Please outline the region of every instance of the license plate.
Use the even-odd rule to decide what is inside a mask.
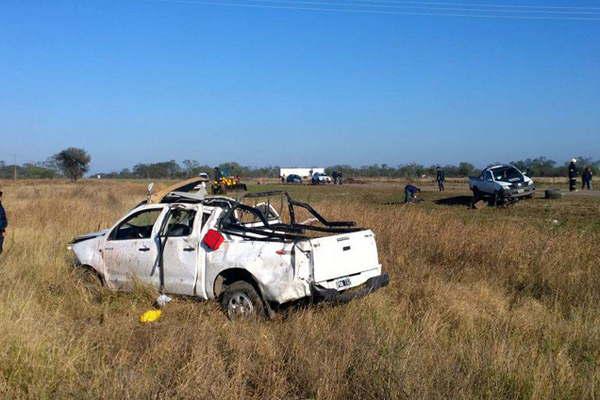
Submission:
[[[525,192],[525,189],[518,189],[518,193],[520,194]]]
[[[337,289],[341,289],[343,288],[351,285],[351,281],[350,278],[344,278],[336,281],[336,285]]]

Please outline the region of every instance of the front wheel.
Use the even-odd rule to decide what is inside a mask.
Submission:
[[[96,272],[93,268],[85,266],[77,266],[73,269],[72,273],[76,286],[80,288],[83,292],[88,294],[94,297],[100,296],[104,282],[103,278]]]
[[[236,281],[226,287],[221,297],[221,307],[227,315],[230,320],[251,320],[260,318],[265,316],[265,308],[262,300],[256,289],[249,283],[245,281]]]

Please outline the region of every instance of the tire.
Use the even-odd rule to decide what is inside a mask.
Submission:
[[[221,307],[230,320],[254,320],[265,317],[265,308],[262,299],[253,285],[245,281],[236,281],[226,287],[221,296]]]
[[[545,191],[545,198],[548,199],[561,199],[563,195],[562,194],[559,189],[549,189]]]
[[[77,286],[78,286],[85,292],[95,297],[100,295],[104,282],[102,278],[93,268],[85,266],[76,266],[73,271],[73,276]]]

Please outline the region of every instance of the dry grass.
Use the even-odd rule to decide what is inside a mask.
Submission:
[[[422,206],[411,207],[379,205],[395,195],[396,188],[365,193],[363,189],[344,187],[337,197],[320,188],[297,188],[328,216],[356,220],[376,231],[381,260],[393,280],[389,287],[369,297],[338,307],[323,306],[296,310],[273,321],[258,323],[229,323],[213,302],[201,303],[180,299],[169,305],[163,319],[155,325],[141,326],[136,319],[150,305],[152,291],[141,289],[125,294],[105,291],[94,297],[75,284],[71,273],[72,261],[65,244],[75,235],[108,225],[143,197],[143,182],[87,182],[74,185],[60,182],[3,183],[11,225],[0,264],[0,394],[5,398],[105,398],[292,399],[535,398],[597,398],[600,381],[600,275],[597,222],[600,215],[599,201],[590,198],[547,205],[541,200],[509,210],[467,211],[464,207]],[[553,226],[544,221],[556,214],[561,216],[561,225]]]

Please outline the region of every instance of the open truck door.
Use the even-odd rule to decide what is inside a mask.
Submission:
[[[164,288],[166,292],[190,295],[200,294],[196,292],[196,282],[203,282],[203,275],[205,259],[205,253],[201,244],[203,225],[202,205],[188,205],[170,209],[163,230],[162,238],[163,242],[162,264],[164,268]]]

